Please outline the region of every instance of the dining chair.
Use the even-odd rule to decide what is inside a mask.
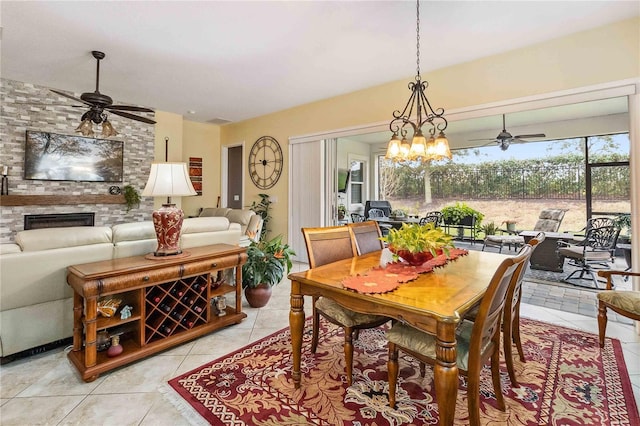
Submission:
[[[613,290],[612,277],[616,275],[627,278],[630,276],[640,277],[640,272],[604,270],[600,270],[597,275],[606,278],[606,290],[601,291],[597,294],[598,302],[598,313],[599,345],[601,349],[604,345],[607,321],[607,308],[608,308],[619,314],[640,322],[640,291],[629,291]]]
[[[380,239],[382,236],[381,229],[376,221],[365,221],[367,222],[353,223],[348,224],[352,231],[354,238],[358,255],[362,255],[370,252],[382,250],[384,248],[384,244]]]
[[[330,322],[343,328],[344,332],[344,347],[347,383],[350,387],[352,383],[353,337],[357,330],[377,327],[387,322],[389,318],[377,315],[372,315],[356,312],[343,307],[333,300],[325,297],[313,296],[313,326],[311,352],[315,353],[317,348],[319,336],[319,325],[320,315]],[[335,226],[334,227],[302,228],[310,266],[311,269],[336,261],[356,256],[357,252],[355,241],[351,226]]]
[[[504,259],[496,270],[481,301],[475,322],[463,320],[456,332],[457,364],[460,373],[468,377],[467,397],[470,423],[474,426],[480,424],[479,402],[480,386],[480,374],[485,361],[490,357],[492,379],[498,407],[501,411],[505,411],[505,404],[501,389],[499,368],[500,360],[500,323],[509,285],[518,271],[531,255],[532,247],[525,244],[517,255]],[[389,394],[390,407],[395,407],[395,396],[398,372],[398,352],[401,350],[419,360],[421,373],[424,378],[424,363],[436,364],[436,341],[435,336],[418,330],[406,324],[397,321],[387,333],[389,356],[388,362]]]

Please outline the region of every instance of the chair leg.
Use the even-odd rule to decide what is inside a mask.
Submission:
[[[526,362],[524,355],[521,341],[520,328],[520,302],[519,300],[516,307],[514,316],[512,329],[513,341],[515,343],[519,356],[521,362]]]
[[[317,297],[313,297],[312,302],[312,314],[313,318],[312,329],[312,334],[311,353],[315,353],[317,348],[319,335],[319,312],[316,308]]]
[[[598,318],[599,340],[599,344],[600,348],[604,348],[604,344],[606,328],[607,324],[607,312],[605,304],[601,301],[599,301],[598,308]]]
[[[350,386],[352,385],[352,379],[353,357],[353,346],[352,342],[353,334],[353,329],[350,327],[344,327],[345,340],[344,345],[345,362],[347,381],[347,385]]]
[[[504,398],[502,394],[501,388],[500,377],[500,364],[499,345],[497,345],[491,358],[491,368],[492,378],[494,389],[496,395],[496,399],[499,409],[504,412],[506,409]],[[479,380],[479,374],[478,376],[478,382]],[[477,395],[476,398],[480,398]],[[499,344],[499,338],[498,341]]]
[[[468,375],[467,397],[468,403],[469,420],[471,426],[479,426],[480,424],[479,398],[480,386],[480,374],[482,367],[481,365],[476,366],[471,364],[467,373]]]
[[[394,343],[388,342],[388,373],[389,395],[389,404],[391,408],[396,409],[395,397],[398,373],[398,349]]]
[[[505,361],[507,369],[511,382],[514,387],[519,387],[515,375],[513,359],[513,348],[512,344],[513,334],[513,319],[510,315],[506,315],[504,319],[503,324],[503,345]]]

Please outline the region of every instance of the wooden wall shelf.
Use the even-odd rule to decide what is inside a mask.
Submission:
[[[0,206],[21,206],[44,205],[66,205],[89,204],[124,204],[125,200],[123,195],[2,195],[0,198]]]

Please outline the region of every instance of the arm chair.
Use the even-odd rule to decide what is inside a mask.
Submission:
[[[424,225],[427,223],[434,223],[435,226],[438,227],[441,225],[442,221],[442,213],[439,211],[431,211],[433,212],[428,212],[424,217],[420,219],[419,223],[420,225]]]
[[[598,275],[606,278],[606,290],[602,291],[597,294],[598,302],[598,317],[599,339],[599,346],[603,349],[607,322],[607,308],[608,308],[621,315],[640,322],[640,291],[625,291],[613,290],[612,278],[615,274],[627,278],[630,276],[640,277],[640,272],[620,271],[598,271]]]
[[[617,226],[605,226],[597,228],[592,228],[588,230],[583,241],[577,244],[567,244],[559,241],[558,253],[561,257],[570,259],[570,263],[579,268],[570,273],[563,281],[570,284],[585,287],[580,281],[574,282],[570,280],[591,280],[594,288],[599,289],[599,287],[595,269],[610,268],[609,262],[613,263],[614,260],[613,255],[620,230]],[[589,277],[585,277],[588,273]]]
[[[384,248],[384,244],[380,239],[382,236],[380,228],[376,221],[365,221],[367,222],[353,223],[348,224],[352,231],[354,238],[358,255],[362,255],[370,252],[382,250]]]
[[[560,209],[545,209],[542,210],[534,227],[533,231],[544,232],[558,232],[560,226],[565,215],[566,210]],[[504,246],[506,245],[511,247],[512,245],[518,247],[524,244],[524,238],[519,235],[490,235],[485,238],[482,250],[484,251],[487,246],[494,247],[499,247],[499,253],[501,253]],[[518,234],[523,230],[513,231]]]
[[[371,315],[352,311],[343,307],[331,299],[324,297],[313,296],[313,316],[312,353],[316,352],[319,334],[319,320],[321,315],[330,322],[343,328],[345,339],[344,346],[347,382],[350,387],[352,380],[353,348],[352,340],[354,332],[360,329],[377,327],[387,322],[389,318],[377,315]],[[310,266],[311,269],[325,264],[356,256],[356,247],[351,228],[347,226],[334,226],[336,227],[312,228],[302,228]]]
[[[481,301],[476,322],[463,321],[456,332],[457,344],[457,363],[460,373],[468,377],[468,388],[467,392],[470,423],[475,426],[480,424],[479,402],[480,384],[480,374],[485,360],[490,357],[493,384],[498,407],[501,411],[506,411],[500,383],[499,360],[500,323],[509,285],[513,280],[518,268],[522,268],[532,252],[532,248],[526,244],[516,256],[506,258],[496,270]],[[421,373],[424,377],[424,363],[435,364],[436,352],[435,336],[423,332],[397,321],[387,333],[389,349],[388,371],[389,383],[389,401],[391,407],[395,407],[395,395],[398,371],[398,351],[400,350],[420,360]]]

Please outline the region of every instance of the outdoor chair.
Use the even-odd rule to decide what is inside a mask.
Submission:
[[[352,231],[356,246],[357,254],[362,255],[370,252],[382,250],[384,248],[384,244],[380,239],[382,236],[380,228],[376,221],[365,221],[367,222],[352,223],[348,224]]]
[[[506,258],[496,270],[481,301],[475,322],[463,320],[456,332],[457,348],[457,364],[460,374],[468,376],[467,392],[469,417],[472,426],[480,425],[479,399],[481,370],[487,358],[491,358],[491,369],[494,391],[499,410],[506,411],[500,383],[500,324],[509,286],[516,277],[517,270],[525,265],[532,252],[532,247],[526,244],[516,256]],[[398,371],[398,352],[401,350],[419,360],[421,377],[425,375],[424,363],[436,364],[436,345],[435,336],[423,332],[401,322],[396,322],[387,333],[389,356],[388,364],[389,398],[390,406],[395,408],[395,399]]]
[[[368,210],[368,215],[367,220],[374,220],[378,221],[380,227],[381,231],[383,235],[387,235],[389,232],[389,230],[393,228],[392,224],[381,222],[379,220],[389,219],[384,210],[376,208],[372,208]]]
[[[442,213],[439,211],[431,211],[433,212],[428,212],[425,216],[420,219],[419,223],[420,225],[424,225],[427,223],[434,223],[435,226],[438,227],[441,225],[442,221]]]
[[[311,351],[315,353],[317,348],[319,335],[320,314],[330,322],[343,328],[344,332],[344,347],[347,382],[350,387],[352,380],[353,348],[352,340],[358,329],[375,328],[387,322],[389,318],[377,315],[371,315],[355,312],[343,307],[331,299],[324,297],[313,296],[313,327]],[[347,226],[336,226],[334,227],[310,228],[302,228],[308,256],[310,268],[312,269],[319,266],[340,260],[356,256],[356,246],[351,227]]]
[[[364,222],[365,218],[364,216],[358,213],[351,213],[350,215],[352,223],[355,223]]]
[[[540,214],[533,231],[544,232],[557,232],[563,219],[565,214],[565,210],[559,209],[543,209]],[[490,235],[485,237],[482,250],[484,251],[486,247],[499,247],[499,253],[501,253],[504,246],[513,246],[517,248],[525,243],[523,236],[518,235],[522,230],[519,231],[507,231],[517,234],[515,235]]]
[[[625,291],[613,290],[612,277],[615,275],[623,276],[626,280],[629,276],[640,276],[640,272],[618,271],[598,271],[598,275],[606,278],[606,290],[602,291],[597,294],[598,302],[598,317],[599,339],[599,346],[603,349],[607,322],[607,308],[608,308],[621,315],[640,322],[640,291]]]
[[[576,244],[569,244],[562,242],[558,242],[558,254],[563,258],[569,258],[571,264],[579,268],[570,273],[563,281],[570,284],[585,287],[580,280],[591,280],[594,288],[598,289],[599,287],[595,269],[608,269],[615,260],[613,256],[620,230],[617,226],[603,226],[602,227],[589,229],[586,234],[584,240]],[[572,280],[579,280],[573,283]]]

